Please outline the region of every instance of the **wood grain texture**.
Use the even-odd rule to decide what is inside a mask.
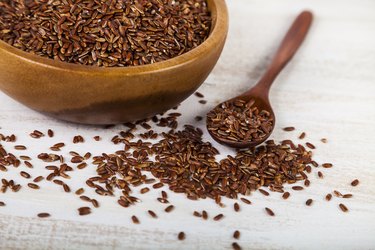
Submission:
[[[217,66],[199,91],[205,94],[208,101],[206,105],[197,104],[198,99],[193,95],[179,107],[184,114],[179,125],[190,123],[204,127],[204,122],[196,123],[193,118],[197,115],[204,116],[209,109],[223,100],[241,93],[253,85],[264,71],[279,43],[296,14],[307,8],[314,12],[315,18],[311,31],[304,44],[276,81],[270,93],[270,98],[277,116],[277,122],[273,138],[279,140],[290,138],[295,140],[303,130],[307,133],[306,140],[315,144],[314,158],[319,162],[332,162],[335,168],[323,170],[325,179],[318,179],[316,170],[311,176],[311,187],[302,192],[291,192],[291,197],[285,201],[275,192],[267,198],[257,192],[248,197],[254,205],[241,205],[241,213],[234,213],[232,206],[235,201],[225,200],[226,208],[219,208],[210,200],[196,202],[188,201],[180,195],[170,194],[170,199],[176,208],[170,215],[163,212],[164,207],[155,200],[161,190],[142,195],[142,202],[133,208],[123,209],[116,204],[116,200],[110,197],[99,197],[101,207],[88,216],[78,217],[76,209],[85,204],[74,195],[65,193],[57,187],[41,182],[41,190],[37,191],[25,187],[18,193],[0,194],[0,200],[6,202],[6,207],[0,207],[0,249],[231,249],[232,235],[235,230],[241,230],[241,237],[237,242],[245,249],[375,249],[375,243],[375,90],[375,17],[373,13],[375,2],[371,0],[356,1],[322,0],[309,1],[305,0],[227,0],[230,16],[230,31],[227,44]],[[49,145],[63,140],[67,143],[77,134],[83,135],[87,143],[70,145],[65,148],[82,153],[90,150],[94,155],[103,151],[112,152],[120,147],[109,142],[111,138],[122,126],[105,130],[99,127],[63,123],[36,113],[0,94],[0,134],[16,133],[18,143],[28,146],[28,154],[35,157],[37,153],[48,150]],[[73,191],[82,186],[85,178],[94,174],[95,169],[89,168],[75,172],[69,183]],[[219,213],[227,215],[219,222],[210,221],[204,222],[190,215],[193,211],[203,209],[209,211],[210,218]],[[35,129],[46,131],[48,127],[56,131],[56,138],[44,138],[39,141],[29,138],[28,134]],[[334,190],[354,194],[353,198],[342,201],[335,197],[328,203],[323,197]],[[0,177],[12,178],[23,184],[28,183],[18,175],[21,168],[16,171],[0,172]],[[33,177],[46,173],[39,161],[33,160],[35,167],[29,171]],[[53,215],[48,219],[35,218],[38,212],[48,212]],[[148,209],[154,210],[160,217],[156,221],[146,214]],[[135,213],[142,223],[134,226],[129,218]],[[264,207],[269,207],[276,213],[275,218],[265,215]],[[338,203],[343,203],[351,210],[346,214],[339,210]],[[177,241],[177,233],[185,230],[186,241]],[[223,156],[234,152],[216,144]],[[294,125],[297,131],[283,132],[281,128]],[[356,187],[350,187],[350,182],[357,177],[361,183]],[[103,136],[103,141],[94,142],[91,138],[95,135]],[[315,201],[311,207],[305,206],[305,201],[310,198]],[[1,142],[10,151],[15,144]],[[328,144],[319,143],[322,137],[328,138]],[[15,152],[18,156],[24,152]]]

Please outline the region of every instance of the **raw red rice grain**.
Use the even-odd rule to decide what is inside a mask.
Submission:
[[[64,182],[60,180],[55,179],[57,180],[53,180],[53,184],[54,183],[58,185],[64,185]]]
[[[33,165],[28,161],[24,161],[24,165],[25,163],[26,167],[31,168],[33,168]]]
[[[118,202],[119,205],[126,208],[129,207],[129,203],[124,201],[124,200],[119,199]]]
[[[240,198],[240,200],[244,203],[249,205],[252,204],[251,201],[245,198]]]
[[[74,144],[79,143],[83,143],[84,142],[84,138],[80,135],[75,136],[73,138],[73,142]]]
[[[63,187],[64,191],[68,193],[70,192],[70,187],[66,184],[64,182]]]
[[[222,219],[224,216],[223,214],[219,214],[214,217],[213,218],[214,221],[218,221]]]
[[[25,150],[28,148],[26,146],[22,145],[16,145],[13,147],[17,150]]]
[[[293,186],[292,189],[296,191],[299,191],[305,189],[301,186]]]
[[[77,165],[77,169],[85,169],[83,168],[87,167],[87,163],[83,162],[81,163],[80,163]]]
[[[45,178],[43,176],[39,176],[35,178],[34,178],[33,182],[39,182],[43,180]]]
[[[45,135],[41,132],[37,130],[34,130],[31,134],[30,132],[30,136],[33,138],[38,139],[43,136]]]
[[[299,137],[300,140],[301,138],[301,140],[305,138],[306,137],[306,133],[304,132],[302,132]]]
[[[184,240],[185,238],[186,237],[184,232],[180,232],[178,235],[178,240]]]
[[[357,179],[356,179],[351,182],[351,186],[357,186],[359,184],[359,180]]]
[[[131,217],[133,223],[136,224],[140,224],[140,222],[138,218],[134,215]]]
[[[197,212],[199,211],[194,211],[193,214],[195,217],[202,217],[201,213]]]
[[[287,199],[289,198],[290,194],[289,192],[284,192],[282,196],[282,198],[286,200]]]
[[[327,194],[325,198],[328,202],[329,201],[332,199],[332,194]]]
[[[234,205],[234,208],[235,212],[239,212],[240,210],[240,206],[237,202],[235,203],[234,203],[233,207]]]
[[[266,211],[268,215],[273,216],[275,216],[274,212],[269,208],[267,207],[265,207],[265,211]]]
[[[161,203],[166,204],[170,202],[166,199],[160,197],[156,199]]]
[[[233,234],[233,238],[238,239],[240,238],[240,231],[236,230]]]
[[[78,208],[79,215],[82,216],[87,215],[91,213],[91,208],[89,207],[82,207]]]
[[[163,199],[167,199],[168,197],[167,193],[164,191],[162,191],[161,194]]]
[[[310,185],[310,180],[306,179],[304,182],[304,185],[307,187],[311,186]]]
[[[233,250],[241,250],[242,249],[238,243],[234,242],[233,241],[232,246]]]
[[[155,190],[156,189],[163,187],[164,185],[164,184],[160,182],[155,184],[152,186]]]
[[[290,131],[294,131],[295,129],[295,127],[291,127],[293,126],[289,127],[284,127],[283,130],[289,132]]]
[[[320,171],[318,171],[318,177],[321,179],[325,178],[324,177],[323,173]]]
[[[33,189],[40,189],[40,187],[36,184],[32,183],[28,183],[27,186]]]
[[[75,193],[76,195],[80,195],[84,193],[84,189],[82,188],[80,188],[76,190]]]
[[[158,217],[155,212],[151,211],[153,210],[148,210],[148,213],[151,217],[156,218]]]
[[[53,130],[49,129],[48,129],[47,133],[49,137],[53,137],[54,135],[54,134]]]
[[[24,171],[21,171],[20,174],[21,176],[27,179],[31,178],[31,175],[28,173]]]
[[[266,191],[262,189],[259,189],[257,190],[265,196],[269,196],[270,195],[269,192]]]
[[[306,203],[307,206],[311,206],[313,202],[313,200],[312,199],[308,199],[306,202]]]
[[[197,96],[199,98],[204,98],[204,95],[203,94],[199,92],[195,92],[195,96]]]
[[[147,187],[143,188],[140,190],[141,195],[142,194],[144,194],[150,191],[151,190]]]
[[[173,205],[169,205],[169,206],[165,208],[165,212],[169,213],[170,212],[173,210],[174,210],[174,206]]]
[[[79,198],[84,201],[91,202],[91,198],[88,197],[84,195],[81,195]]]
[[[97,208],[100,206],[98,201],[95,199],[91,199],[91,202],[94,207]]]
[[[344,212],[348,212],[349,210],[344,204],[340,203],[339,205],[340,209]]]
[[[50,214],[48,213],[39,213],[37,216],[40,218],[45,218],[50,217]]]
[[[311,149],[315,149],[316,148],[315,145],[311,144],[313,143],[307,142],[306,141],[306,146]]]
[[[336,197],[342,197],[343,196],[342,193],[336,190],[333,191],[333,192]]]
[[[204,209],[202,212],[202,218],[205,220],[209,219],[208,218],[208,214]]]
[[[354,196],[351,194],[345,194],[341,197],[344,198],[351,198]]]
[[[331,168],[333,165],[334,164],[328,163],[323,163],[322,166],[324,168]]]

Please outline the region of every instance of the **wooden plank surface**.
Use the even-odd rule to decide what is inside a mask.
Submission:
[[[177,208],[170,214],[163,213],[163,207],[155,199],[161,191],[154,191],[142,197],[142,202],[128,209],[123,209],[116,204],[116,199],[109,197],[98,197],[101,207],[88,216],[79,217],[75,210],[84,204],[74,195],[65,193],[46,182],[41,183],[42,190],[36,191],[25,187],[18,193],[8,192],[0,195],[0,201],[5,201],[7,205],[0,208],[0,249],[231,249],[233,230],[240,230],[242,234],[239,243],[244,249],[375,249],[375,64],[375,2],[371,0],[356,1],[352,0],[283,0],[227,0],[230,13],[230,32],[224,52],[217,66],[199,91],[205,94],[208,101],[206,105],[199,104],[193,95],[178,108],[184,114],[180,121],[180,125],[189,123],[204,128],[204,122],[194,122],[195,115],[203,115],[218,102],[240,93],[253,85],[263,72],[277,46],[293,19],[302,9],[308,8],[315,12],[315,21],[307,40],[291,63],[280,76],[271,92],[271,99],[277,115],[277,124],[273,136],[274,140],[291,139],[297,140],[299,132],[306,131],[308,140],[318,146],[313,157],[319,162],[333,162],[335,167],[324,171],[325,176],[323,180],[316,178],[316,170],[311,177],[312,187],[302,192],[293,192],[289,200],[283,201],[276,192],[265,198],[257,192],[250,195],[253,205],[242,205],[241,213],[234,213],[232,208],[233,200],[224,200],[226,208],[219,208],[211,201],[187,201],[182,195],[170,194],[170,199]],[[69,144],[63,154],[67,155],[70,149],[81,153],[90,151],[94,154],[112,152],[120,148],[109,141],[120,130],[120,126],[105,130],[99,127],[70,124],[51,119],[26,108],[0,93],[0,133],[18,135],[17,144],[28,145],[28,154],[34,156],[60,140],[68,143],[74,135],[80,134],[87,138],[86,144]],[[351,210],[344,215],[337,206],[342,200],[335,198],[330,202],[324,201],[324,195],[336,189],[344,193],[353,193],[354,198],[343,201]],[[96,172],[92,167],[75,173],[69,183],[73,190],[85,185],[84,180]],[[193,211],[205,209],[212,216],[223,212],[226,216],[221,222],[208,221],[204,223],[191,215]],[[27,135],[34,129],[46,131],[49,127],[56,131],[55,138],[32,139]],[[0,172],[0,178],[12,178],[24,185],[28,183],[18,175],[21,168],[16,171]],[[29,171],[34,177],[47,172],[42,163],[34,159],[35,168]],[[52,214],[51,218],[42,220],[35,217],[38,212],[48,212]],[[266,206],[272,208],[276,214],[275,218],[268,217],[262,209]],[[141,220],[141,225],[133,225],[129,217],[135,213]],[[151,219],[146,213],[149,208],[159,214],[159,219]],[[297,128],[295,132],[284,133],[280,128],[291,125]],[[185,231],[188,237],[182,242],[177,240],[178,231]],[[357,177],[361,182],[358,187],[352,187],[348,184]],[[234,152],[217,145],[223,156]],[[315,199],[312,207],[305,207],[304,202],[309,198]],[[90,140],[95,134],[104,137],[100,143]],[[7,150],[12,150],[14,143],[2,143]],[[327,145],[320,142],[322,137],[328,138]]]

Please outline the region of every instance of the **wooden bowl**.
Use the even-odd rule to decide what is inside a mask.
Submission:
[[[225,42],[228,29],[228,14],[224,0],[207,0],[213,19],[211,32],[206,41],[196,48],[175,58],[149,65],[139,66],[108,68],[81,65],[52,60],[19,50],[0,40],[0,89],[6,94],[25,105],[39,112],[67,121],[89,124],[114,124],[146,118],[167,110],[177,105],[194,92],[205,80],[215,65],[221,53]]]

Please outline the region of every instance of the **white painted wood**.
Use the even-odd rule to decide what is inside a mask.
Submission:
[[[218,102],[235,95],[253,85],[262,73],[281,39],[295,16],[303,9],[308,8],[314,11],[316,18],[310,34],[299,52],[278,79],[270,95],[278,120],[273,138],[280,140],[288,138],[296,139],[301,131],[307,132],[307,139],[318,146],[314,156],[318,162],[333,162],[335,167],[324,171],[325,179],[319,180],[313,173],[311,188],[301,192],[293,192],[290,200],[284,202],[276,192],[265,198],[258,193],[251,194],[252,206],[242,205],[241,213],[234,213],[232,207],[233,201],[225,200],[226,208],[219,208],[210,200],[196,202],[188,201],[180,195],[170,194],[172,203],[176,206],[176,210],[169,214],[163,213],[163,208],[155,199],[160,191],[155,191],[143,196],[140,205],[124,210],[116,204],[116,200],[110,197],[98,197],[102,207],[89,216],[77,217],[76,209],[84,204],[75,195],[62,192],[58,187],[42,182],[40,192],[25,187],[18,193],[7,192],[0,197],[7,205],[0,208],[0,249],[223,249],[231,249],[233,231],[237,229],[242,233],[239,243],[244,249],[375,249],[375,47],[375,2],[371,0],[317,0],[313,1],[301,0],[228,0],[230,15],[230,32],[225,50],[218,64],[200,91],[205,93],[209,102],[204,106],[197,103],[197,97],[191,96],[180,108],[184,114],[179,124],[190,123],[204,127],[204,123],[195,124],[194,116],[204,114]],[[18,137],[17,143],[28,145],[28,155],[34,156],[56,142],[81,134],[86,138],[87,143],[65,147],[64,155],[70,150],[98,153],[103,151],[110,152],[119,148],[110,142],[111,138],[122,126],[104,130],[98,127],[70,124],[51,119],[26,108],[0,93],[0,134],[15,133]],[[330,202],[323,201],[325,194],[335,189],[354,194],[354,198],[343,201],[351,209],[347,214],[341,213],[337,206],[342,200],[335,198]],[[73,190],[84,185],[83,180],[95,173],[94,167],[76,171],[69,183]],[[227,216],[221,222],[203,221],[190,215],[193,210],[209,210],[210,217],[221,212]],[[32,139],[27,135],[34,129],[45,130],[50,127],[57,132],[55,138]],[[17,174],[24,166],[16,170],[0,173],[0,177],[12,178],[22,184],[28,183]],[[47,173],[40,161],[33,160],[35,167],[30,173],[35,177]],[[43,211],[52,213],[52,219],[37,219],[36,214]],[[266,205],[276,212],[275,218],[266,216],[263,209]],[[145,213],[149,209],[153,210],[161,217],[155,221]],[[186,231],[187,237],[183,242],[175,240],[180,230]],[[290,133],[282,132],[281,127],[294,125],[298,130]],[[133,225],[129,219],[135,213],[141,220],[141,225]],[[348,184],[355,178],[360,179],[361,184],[354,188]],[[309,198],[315,199],[312,207],[305,207],[304,202]],[[91,138],[95,135],[103,136],[103,142],[94,142]],[[232,152],[218,146],[223,156]],[[323,137],[327,137],[330,143],[322,144],[319,140]],[[14,144],[1,142],[10,151]]]

